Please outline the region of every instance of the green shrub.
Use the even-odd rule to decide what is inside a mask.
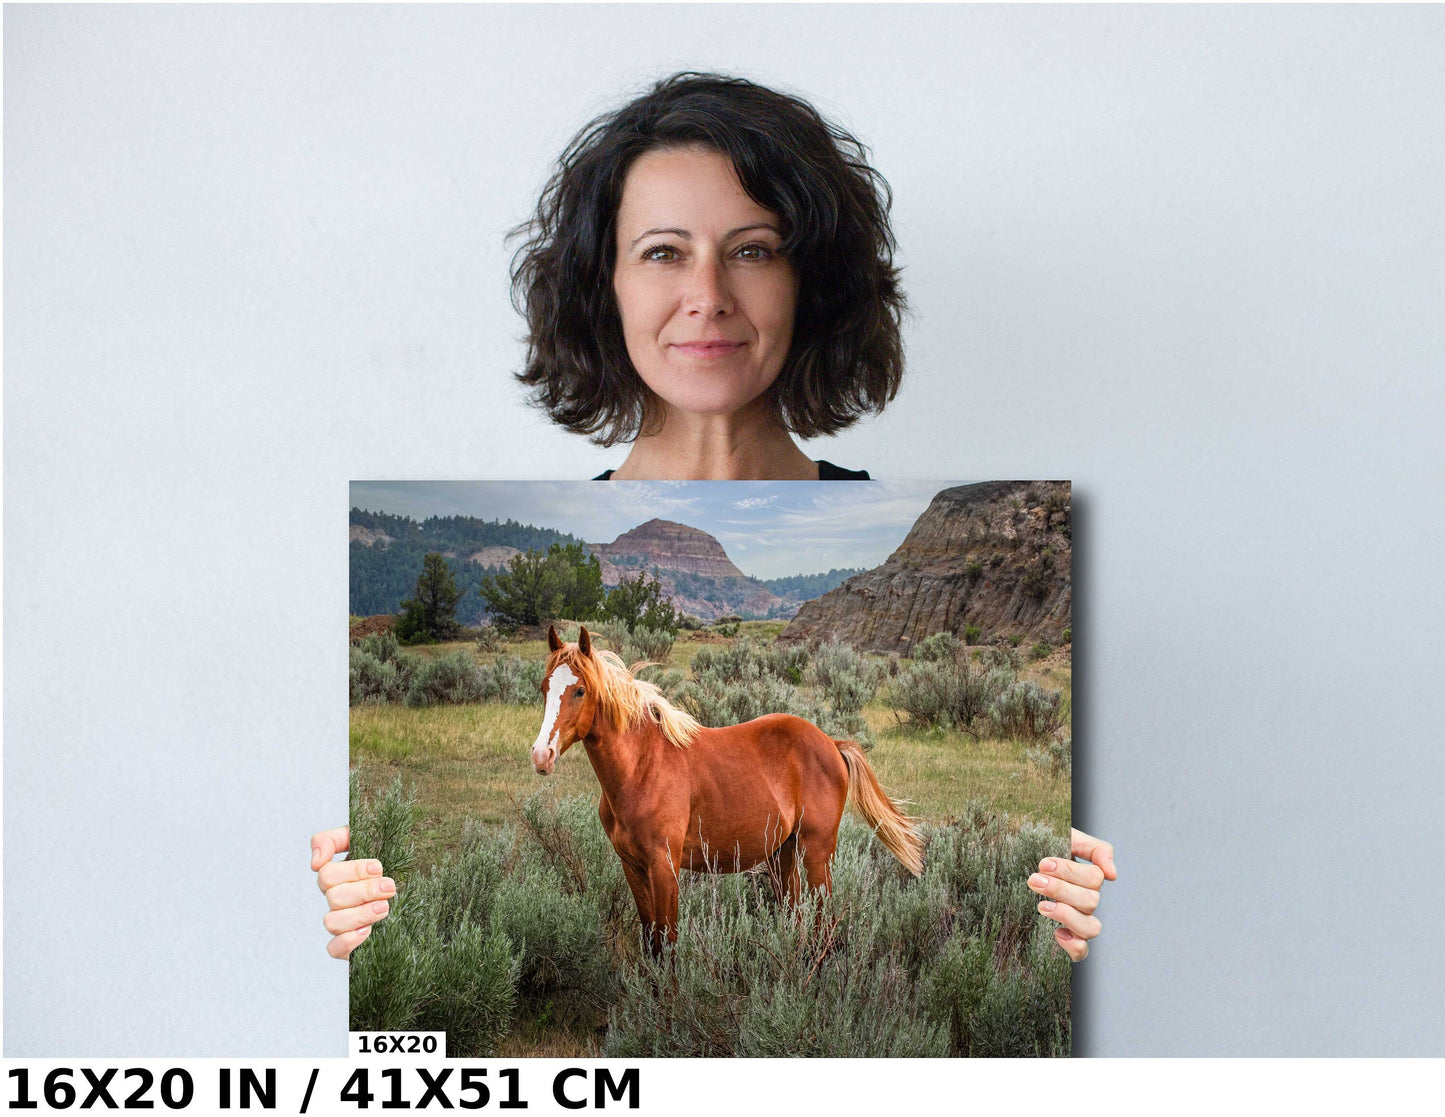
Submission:
[[[400,776],[395,777],[387,788],[368,801],[361,798],[358,771],[353,769],[350,775],[350,859],[379,859],[389,875],[400,885],[410,873],[415,863],[415,855],[411,837],[415,804],[415,788],[407,792]]]
[[[383,661],[361,647],[352,647],[350,651],[349,672],[350,704],[354,706],[365,704],[377,704],[402,701],[409,686],[414,663],[413,657],[401,656]]]
[[[938,632],[919,642],[912,650],[912,658],[920,662],[936,662],[954,659],[963,645],[956,635],[950,632]]]
[[[692,662],[692,670],[698,678],[708,678],[724,684],[733,684],[769,677],[788,684],[800,683],[809,661],[808,649],[798,646],[776,646],[764,648],[745,637],[730,645],[705,646],[697,650]]]
[[[397,638],[392,632],[372,633],[350,649],[350,705],[399,702],[404,699],[420,661],[419,657],[400,652]]]
[[[499,652],[505,647],[506,637],[495,624],[485,624],[478,629],[475,644],[478,652],[491,653]]]
[[[1046,658],[1052,653],[1053,649],[1052,645],[1046,642],[1038,642],[1030,649],[1030,658],[1036,660],[1041,660]]]
[[[467,832],[459,858],[449,858],[426,877],[411,879],[414,856],[412,829],[413,798],[403,792],[400,778],[368,803],[357,800],[356,774],[352,772],[352,856],[380,858],[399,888],[388,915],[352,955],[350,966],[350,1017],[352,1030],[446,1030],[449,1057],[490,1056],[508,1030],[516,1002],[520,961],[503,929],[488,920],[487,909],[504,870],[499,845],[473,829]]]
[[[541,688],[545,680],[545,661],[509,656],[500,657],[490,664],[481,665],[477,670],[481,688],[481,701],[492,701],[524,706],[540,706],[543,702]]]
[[[812,665],[813,679],[832,708],[838,712],[858,712],[872,699],[887,670],[885,666],[874,663],[847,644],[833,640],[821,644],[813,656]]]
[[[807,719],[834,738],[855,740],[866,749],[873,746],[872,736],[860,710],[873,694],[882,673],[850,648],[824,652],[823,677],[829,681],[820,700],[809,699],[797,687],[811,663],[806,647],[775,645],[764,650],[745,638],[731,645],[699,648],[691,664],[695,677],[668,690],[673,700],[707,727],[720,727],[748,721],[765,714],[788,713]]]
[[[636,928],[633,900],[619,861],[602,828],[594,801],[580,797],[557,800],[539,791],[528,798],[520,807],[521,840],[517,852],[523,864],[556,873],[568,894],[586,897],[594,908],[608,938]]]
[[[974,645],[978,644],[982,636],[982,630],[980,626],[972,624],[965,625],[964,632],[964,640],[967,645]]]
[[[1026,758],[1029,764],[1042,770],[1049,775],[1067,778],[1071,773],[1071,735],[1066,733],[1054,737],[1038,745],[1029,747],[1026,751]]]
[[[890,688],[890,701],[895,708],[902,711],[913,724],[928,727],[968,729],[987,712],[995,696],[1012,676],[1004,676],[961,657],[953,660],[926,661],[915,664],[893,681]]]
[[[705,627],[705,623],[699,618],[691,614],[683,613],[679,619],[679,627],[686,631],[699,631]]]
[[[506,934],[497,927],[487,928],[468,922],[449,941],[429,937],[422,951],[430,957],[430,995],[423,999],[411,1027],[419,1031],[445,1031],[448,1057],[486,1057],[494,1054],[498,1043],[508,1033],[517,1000],[516,992],[521,963]]]
[[[631,631],[623,642],[621,656],[624,662],[630,664],[642,661],[665,663],[670,655],[675,639],[675,633],[666,629],[655,629],[644,626],[639,626]]]
[[[432,988],[437,958],[435,952],[418,943],[412,926],[395,911],[386,919],[375,925],[370,935],[351,956],[349,978],[350,1028],[357,1031],[410,1030],[418,1017]]]
[[[1002,645],[996,645],[983,648],[982,665],[988,670],[1000,669],[1015,673],[1022,667],[1022,661],[1020,655],[1014,648]]]
[[[373,656],[382,663],[394,660],[399,654],[399,643],[394,633],[390,631],[369,634],[357,645],[361,650]]]
[[[763,661],[765,670],[781,680],[794,685],[802,684],[810,663],[810,653],[805,645],[779,645],[775,643],[766,650]]]
[[[801,713],[800,699],[794,687],[770,675],[764,676],[756,675],[745,680],[729,683],[712,674],[706,674],[680,684],[674,691],[675,701],[705,726],[714,728],[738,724],[769,713]]]
[[[723,637],[731,639],[738,635],[740,628],[740,622],[714,622],[713,630]]]
[[[1070,645],[1072,640],[1072,627],[1067,627],[1063,630],[1062,637],[1062,643],[1066,645]]]
[[[1023,739],[1039,739],[1053,733],[1061,724],[1061,693],[1052,691],[1046,691],[1033,682],[1015,680],[1011,685],[1001,688],[990,703],[989,716],[999,735]]]
[[[589,632],[595,637],[601,634],[606,644],[607,648],[620,654],[623,646],[627,639],[630,631],[627,625],[621,621],[607,620],[594,625],[589,625]]]
[[[406,706],[423,707],[442,704],[460,704],[478,702],[484,699],[486,687],[480,670],[472,654],[467,651],[458,651],[426,661],[417,667],[405,696]]]
[[[527,865],[501,882],[493,902],[492,921],[518,949],[517,992],[520,1005],[530,1013],[544,1012],[568,1025],[591,1013],[603,1010],[612,997],[615,978],[612,962],[605,950],[603,934],[594,908],[585,897],[566,892],[561,876],[550,869]]]

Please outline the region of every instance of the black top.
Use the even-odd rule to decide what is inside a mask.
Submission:
[[[855,471],[842,468],[824,460],[817,460],[820,481],[865,481],[871,479],[867,471]],[[613,470],[607,470],[592,480],[611,480]]]

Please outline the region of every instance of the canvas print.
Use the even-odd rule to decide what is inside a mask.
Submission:
[[[446,1031],[448,1056],[1061,1056],[1070,1053],[1070,964],[1027,882],[1043,858],[1068,858],[1071,763],[1071,493],[1068,481],[921,482],[356,482],[350,489],[350,727],[352,856],[379,858],[398,888],[389,912],[349,961],[352,1029]]]

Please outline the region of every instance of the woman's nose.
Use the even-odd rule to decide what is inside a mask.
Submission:
[[[689,273],[689,282],[685,305],[688,314],[709,319],[732,311],[732,299],[725,270],[721,261],[699,258]]]

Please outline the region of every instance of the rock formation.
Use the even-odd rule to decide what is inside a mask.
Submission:
[[[588,543],[589,550],[598,557],[604,586],[610,587],[656,569],[667,597],[681,610],[708,621],[733,613],[758,616],[787,615],[793,604],[777,596],[756,580],[746,576],[731,562],[719,541],[704,531],[671,521],[655,518],[620,535],[610,544]]]
[[[1071,623],[1071,483],[1016,481],[964,485],[940,491],[884,565],[854,577],[828,593],[804,604],[779,640],[783,642],[816,642],[834,637],[861,650],[906,654],[913,645],[936,632],[948,631],[963,637],[965,626],[978,626],[982,643],[1010,637],[1060,644]]]

